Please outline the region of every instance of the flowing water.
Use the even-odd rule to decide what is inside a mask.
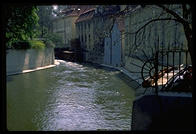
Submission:
[[[129,86],[126,82],[120,78],[124,76],[118,71],[106,69],[85,64],[79,64],[71,62],[61,62],[61,64],[53,68],[18,75],[8,76],[7,79],[7,129],[10,130],[55,131],[78,130],[131,130],[131,120],[132,104],[135,97],[135,90]]]

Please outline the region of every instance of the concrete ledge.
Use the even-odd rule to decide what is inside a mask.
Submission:
[[[60,63],[57,59],[56,61],[55,59],[54,64],[42,67],[38,67],[34,69],[23,70],[22,72],[16,72],[7,74],[7,76],[19,74],[27,73],[36,71],[44,69],[48,69],[49,68],[54,67],[60,64]]]
[[[121,72],[126,75],[132,80],[133,80],[139,84],[143,83],[142,82],[141,80],[134,80],[133,74],[131,73],[126,69],[122,67],[114,67],[109,65],[101,64],[102,66],[110,68],[113,68],[120,71]]]
[[[6,55],[6,74],[9,75],[17,74],[39,70],[46,67],[54,64],[54,59],[55,61],[54,54],[54,49],[52,48],[47,48],[43,49],[33,49],[21,50],[11,49],[6,52],[8,52]]]
[[[116,67],[104,64],[98,64],[104,67],[115,69],[120,71],[118,67]]]

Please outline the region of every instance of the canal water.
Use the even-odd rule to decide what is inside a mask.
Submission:
[[[7,130],[26,130],[55,131],[78,130],[131,130],[132,106],[133,101],[135,98],[135,90],[132,88],[122,79],[123,75],[118,71],[97,67],[85,64],[79,64],[71,62],[63,62],[53,68],[18,75],[8,76],[7,79]]]

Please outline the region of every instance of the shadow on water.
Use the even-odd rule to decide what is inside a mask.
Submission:
[[[76,64],[80,64],[84,66],[96,68],[94,69],[103,69],[107,71],[119,71],[117,69],[106,67],[101,65],[97,63],[85,62],[86,63],[82,62],[84,63],[78,63]]]
[[[6,76],[6,82],[10,82],[13,81],[13,77],[11,76]]]

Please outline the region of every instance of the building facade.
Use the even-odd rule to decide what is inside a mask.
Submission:
[[[125,16],[125,68],[128,70],[137,72],[141,70],[141,68],[136,69],[137,67],[129,63],[134,63],[142,67],[144,63],[147,59],[146,57],[151,58],[154,56],[152,52],[153,52],[157,51],[154,49],[161,50],[166,50],[187,49],[187,41],[184,32],[182,24],[172,20],[153,21],[144,27],[143,26],[149,22],[154,19],[172,18],[173,16],[163,11],[160,7],[153,5],[148,5],[144,6],[136,6],[129,11]],[[180,5],[170,5],[169,8],[173,10],[178,14],[182,14],[182,9]],[[182,58],[181,61],[182,64],[185,63],[185,58]],[[133,57],[137,57],[136,56],[145,61],[142,62],[136,58]],[[176,55],[174,60],[178,61],[179,57]],[[172,59],[172,55],[170,55],[168,59]],[[176,66],[179,62],[175,62]],[[186,57],[183,54],[182,57]],[[172,61],[173,60],[168,61],[171,63]],[[143,27],[142,29],[140,28]]]
[[[76,25],[78,36],[81,42],[84,54],[84,57],[85,61],[99,63],[103,63],[104,57],[104,38],[106,37],[106,33],[111,29],[111,23],[112,23],[111,19],[108,18],[108,16],[116,12],[117,11],[119,11],[119,8],[116,6],[105,6],[99,5],[94,7],[93,7],[82,13],[78,19],[76,21]]]
[[[75,23],[76,27],[77,34],[77,38],[80,40],[82,51],[83,49],[83,55],[84,61],[89,61],[90,55],[89,56],[90,51],[92,51],[94,43],[93,40],[94,40],[94,36],[93,31],[94,23],[93,18],[92,20],[95,10],[95,6],[90,6],[92,7],[88,7],[78,18]]]
[[[53,32],[58,34],[62,37],[65,49],[66,48],[70,48],[71,46],[71,40],[77,39],[78,35],[77,34],[76,27],[75,23],[79,16],[89,8],[91,7],[87,5],[69,5],[66,9],[62,10],[62,11],[59,15],[59,17],[55,17],[57,18],[53,20]]]
[[[56,33],[61,36],[64,44],[65,49],[66,48],[70,48],[71,42],[71,40],[76,38],[76,29],[74,23],[77,18],[76,16],[64,16],[66,17],[59,18],[53,21],[53,32]]]
[[[105,37],[104,44],[104,64],[110,65],[118,67],[118,66],[122,66],[124,61],[124,36],[123,38],[124,32],[124,18],[119,18],[121,17],[115,19],[117,20],[115,21],[113,26],[111,32],[108,37]]]

